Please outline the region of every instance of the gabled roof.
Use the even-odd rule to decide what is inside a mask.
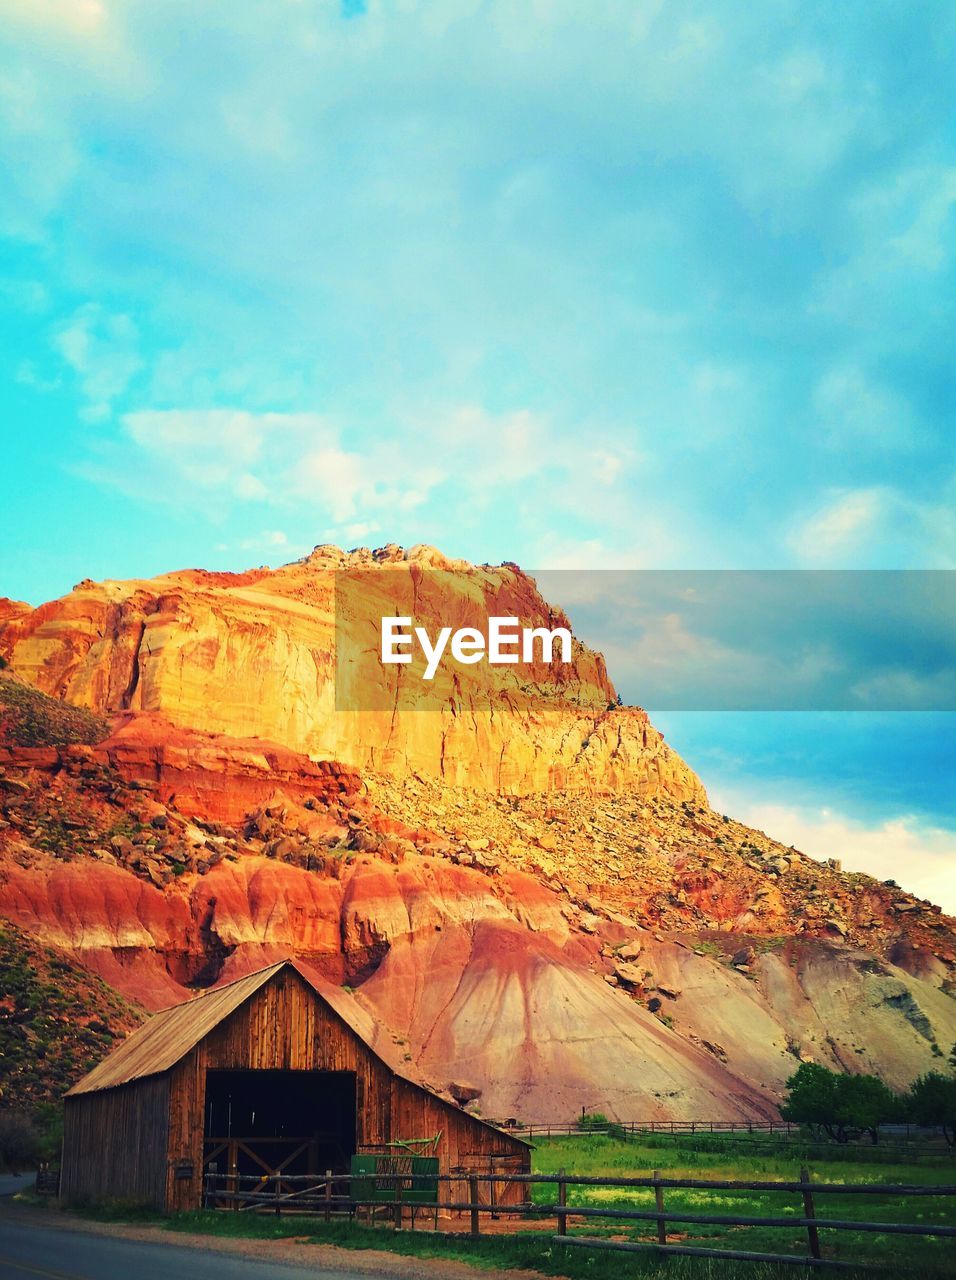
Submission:
[[[437,1097],[448,1106],[457,1108],[457,1103],[443,1097],[424,1081],[409,1073],[404,1062],[401,1069],[390,1059],[392,1046],[383,1039],[378,1024],[347,991],[328,982],[307,967],[291,959],[286,959],[155,1014],[69,1090],[65,1096],[70,1097],[109,1089],[166,1072],[178,1063],[212,1031],[285,968],[293,970],[385,1065],[396,1076]],[[503,1132],[479,1117],[469,1116],[472,1121],[497,1132]],[[517,1141],[530,1146],[524,1139],[508,1132]]]
[[[273,978],[290,961],[282,961],[218,988],[213,989],[153,1015],[66,1093],[66,1097],[107,1089],[166,1071],[175,1065],[216,1027],[240,1007],[245,1001]]]

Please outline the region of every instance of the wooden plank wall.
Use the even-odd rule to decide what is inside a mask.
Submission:
[[[529,1170],[528,1150],[522,1143],[497,1131],[415,1085],[399,1079],[292,969],[282,972],[214,1031],[170,1073],[170,1125],[166,1167],[168,1208],[190,1209],[200,1205],[206,1070],[267,1069],[355,1072],[357,1080],[357,1144],[379,1144],[395,1139],[443,1134],[439,1153],[442,1171],[474,1166],[475,1155],[514,1156],[523,1170]],[[193,1165],[195,1176],[191,1181],[175,1179],[175,1168],[180,1163]],[[523,1187],[512,1188],[511,1198],[524,1198]]]
[[[112,1198],[163,1208],[166,1201],[169,1087],[169,1077],[160,1075],[108,1090],[70,1097],[65,1100],[63,1153],[60,1196],[68,1202]]]

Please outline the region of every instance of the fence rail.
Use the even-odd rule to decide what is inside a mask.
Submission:
[[[500,1126],[530,1138],[541,1137],[583,1136],[590,1134],[623,1133],[629,1137],[656,1134],[677,1136],[718,1135],[755,1135],[812,1141],[803,1125],[781,1121],[718,1121],[702,1120],[670,1121],[650,1120],[610,1121],[591,1124],[587,1115],[572,1123],[532,1123],[525,1125],[504,1124]],[[924,1142],[928,1139],[943,1138],[943,1130],[939,1127],[904,1124],[891,1124],[876,1127],[881,1141],[903,1144]]]
[[[631,1134],[657,1133],[664,1134],[703,1134],[762,1133],[779,1136],[800,1135],[801,1126],[781,1121],[771,1122],[732,1122],[695,1120],[681,1121],[638,1120],[590,1122],[589,1117],[585,1115],[575,1122],[546,1122],[515,1126],[506,1126],[524,1134],[542,1136],[561,1136],[580,1135],[593,1132],[604,1132],[609,1128]]]
[[[407,1210],[414,1231],[416,1211],[427,1210],[441,1212],[467,1217],[472,1237],[480,1236],[482,1217],[523,1216],[529,1220],[553,1218],[558,1226],[554,1241],[579,1248],[646,1251],[733,1260],[791,1263],[814,1267],[849,1267],[858,1264],[823,1254],[820,1232],[854,1232],[904,1237],[956,1238],[956,1225],[874,1221],[818,1216],[817,1198],[831,1195],[893,1198],[930,1197],[956,1200],[956,1185],[816,1183],[804,1167],[799,1178],[785,1181],[669,1178],[656,1171],[649,1177],[607,1177],[567,1174],[478,1174],[463,1170],[440,1175],[377,1174],[376,1185],[392,1192],[389,1203],[361,1196],[362,1178],[328,1172],[323,1176],[206,1174],[207,1203],[227,1202],[239,1212],[319,1212],[329,1221],[334,1213],[354,1216],[362,1210],[386,1212],[396,1230],[403,1227]],[[803,1230],[807,1238],[807,1254],[757,1252],[749,1250],[699,1247],[668,1237],[671,1224]],[[665,1193],[677,1190],[748,1193],[768,1192],[799,1197],[800,1214],[702,1213],[696,1209],[666,1208]],[[654,1191],[654,1208],[577,1205],[568,1203],[568,1190],[573,1187]],[[611,1224],[654,1225],[657,1240],[614,1241],[569,1232],[569,1222],[575,1219],[585,1224],[603,1220]],[[523,1185],[529,1193],[535,1185],[554,1188],[553,1202],[500,1203],[493,1192],[499,1185]],[[408,1203],[403,1198],[415,1184],[427,1181],[438,1188],[432,1204]],[[441,1193],[457,1185],[467,1198]],[[478,1188],[490,1184],[489,1194],[483,1201]]]

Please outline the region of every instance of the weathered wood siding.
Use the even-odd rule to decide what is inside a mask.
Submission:
[[[528,1170],[528,1151],[525,1145],[396,1075],[332,1009],[290,968],[281,972],[203,1040],[170,1074],[168,1149],[164,1163],[167,1205],[171,1209],[195,1208],[200,1205],[206,1071],[214,1069],[349,1071],[357,1075],[357,1145],[380,1144],[398,1138],[421,1137],[442,1133],[439,1154],[443,1173],[464,1168],[489,1172],[488,1156],[510,1157],[513,1168]],[[191,1180],[176,1180],[174,1171],[179,1164],[192,1165],[195,1173]],[[524,1188],[516,1185],[507,1193],[508,1199],[524,1199]]]
[[[164,1208],[166,1200],[169,1094],[169,1078],[165,1074],[106,1090],[66,1098],[60,1198],[69,1201],[115,1198]]]

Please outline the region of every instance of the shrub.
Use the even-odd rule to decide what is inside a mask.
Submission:
[[[599,1112],[583,1113],[576,1122],[576,1127],[580,1130],[586,1132],[607,1127],[608,1123],[607,1116]]]
[[[35,1166],[40,1156],[40,1136],[28,1116],[18,1111],[5,1110],[0,1112],[0,1164],[11,1172],[17,1173]]]

